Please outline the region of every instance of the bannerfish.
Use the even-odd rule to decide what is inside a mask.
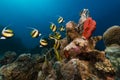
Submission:
[[[55,39],[59,40],[60,38],[61,40],[61,34],[59,32],[55,32]]]
[[[48,43],[46,39],[41,38],[39,42],[40,43],[40,47],[44,47],[48,45]]]
[[[32,29],[31,33],[30,34],[32,38],[36,38],[42,35],[38,30],[38,29],[30,27],[27,28]]]
[[[63,32],[64,30],[65,32],[65,27],[64,26],[60,26],[59,31]]]
[[[57,39],[57,40],[61,39],[61,34],[58,32],[54,32],[53,34],[49,34],[49,38],[52,39]]]
[[[4,27],[1,34],[3,35],[0,37],[0,39],[5,39],[10,38],[14,36],[13,30],[9,29],[8,30],[6,26],[5,29]]]
[[[59,16],[58,20],[57,20],[59,24],[64,22],[64,18],[60,16]]]
[[[50,28],[54,33],[57,29],[57,28],[55,24],[53,23],[50,24]]]

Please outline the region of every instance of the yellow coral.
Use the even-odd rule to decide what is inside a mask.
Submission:
[[[106,58],[104,62],[96,62],[95,67],[96,68],[99,70],[101,70],[105,72],[115,72],[115,70],[112,66],[109,60],[107,59]]]

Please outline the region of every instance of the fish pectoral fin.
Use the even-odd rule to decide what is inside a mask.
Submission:
[[[39,36],[43,35],[41,34],[40,32]]]
[[[6,37],[0,37],[0,39],[6,39]]]
[[[41,44],[39,47],[43,47]]]

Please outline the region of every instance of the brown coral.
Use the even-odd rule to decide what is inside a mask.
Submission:
[[[109,28],[104,32],[103,36],[104,42],[106,46],[110,46],[112,44],[116,44],[120,45],[120,26],[113,26]]]

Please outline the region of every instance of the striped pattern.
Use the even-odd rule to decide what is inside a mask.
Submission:
[[[2,35],[5,37],[12,37],[14,34],[12,30],[8,29],[8,30],[3,31]]]
[[[58,18],[58,23],[62,23],[64,19],[61,17]]]
[[[48,44],[46,40],[42,39],[40,41],[40,45],[43,46],[47,46]]]
[[[32,38],[35,38],[39,36],[39,34],[38,30],[33,30],[31,33]]]
[[[50,26],[50,28],[54,33],[57,29],[56,25],[52,23]]]

